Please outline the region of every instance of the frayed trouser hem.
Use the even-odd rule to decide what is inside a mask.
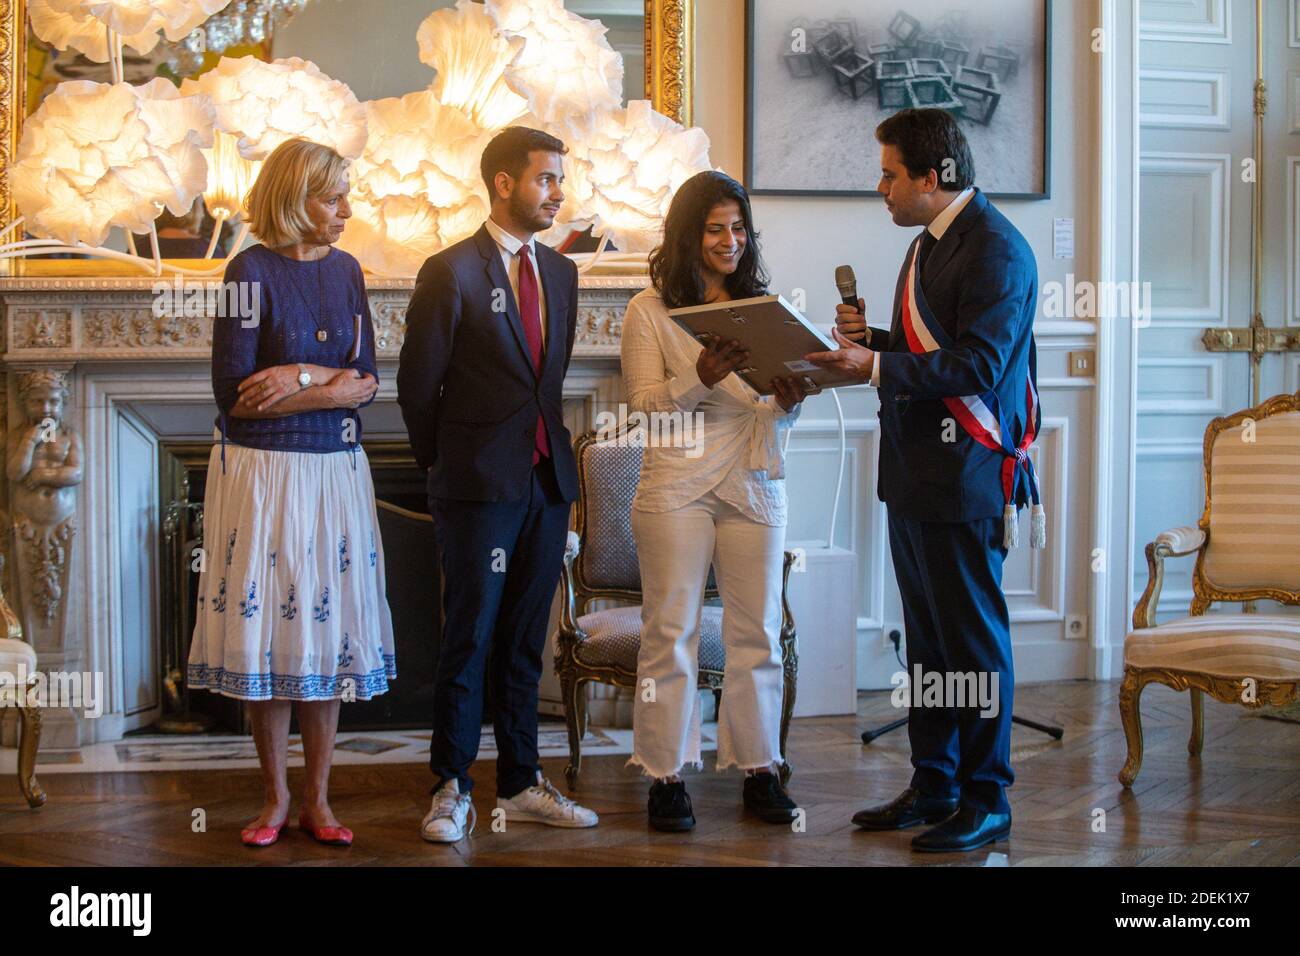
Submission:
[[[703,769],[703,761],[698,757],[678,765],[677,769],[665,772],[658,772],[641,760],[637,755],[633,753],[624,766],[634,766],[640,768],[643,776],[655,779],[661,779],[678,775],[688,767],[698,771]]]
[[[760,770],[771,769],[774,765],[779,766],[784,764],[784,760],[779,754],[765,762],[756,764],[747,764],[734,759],[724,762],[720,759],[715,768],[719,772],[735,768],[745,772],[752,770]]]

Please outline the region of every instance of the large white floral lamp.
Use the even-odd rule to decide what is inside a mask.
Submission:
[[[460,110],[440,103],[429,90],[367,103],[371,135],[365,151],[353,168],[351,203],[353,217],[340,241],[340,246],[355,255],[364,267],[377,275],[414,276],[427,256],[473,233],[489,213],[485,189],[479,181],[479,158],[492,133]]]
[[[169,81],[158,78],[142,86],[75,81],[60,84],[27,121],[11,175],[13,193],[22,220],[36,239],[9,244],[8,252],[80,252],[139,262],[137,257],[101,248],[111,227],[118,226],[132,232],[150,232],[163,206],[179,216],[188,211],[206,183],[207,167],[201,149],[212,144],[213,105],[203,96],[184,96]]]
[[[172,41],[181,40],[209,17],[229,5],[232,0],[29,0],[28,9],[33,30],[39,38],[60,50],[75,49],[94,62],[112,62],[115,82],[122,80],[121,65],[122,45],[129,46],[142,55],[150,53],[164,34]]]

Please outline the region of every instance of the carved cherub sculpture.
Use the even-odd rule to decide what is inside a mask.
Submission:
[[[65,373],[51,370],[24,371],[17,374],[19,401],[25,417],[25,425],[10,433],[7,451],[7,473],[11,482],[15,535],[22,566],[23,590],[28,591],[48,623],[53,617],[63,596],[67,559],[67,547],[75,530],[76,487],[83,479],[83,447],[80,435],[62,421],[67,393]]]

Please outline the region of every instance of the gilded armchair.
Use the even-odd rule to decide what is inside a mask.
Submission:
[[[1134,629],[1126,638],[1119,704],[1128,747],[1127,760],[1118,777],[1125,787],[1131,786],[1141,767],[1143,748],[1139,703],[1143,688],[1153,681],[1190,694],[1192,721],[1188,752],[1199,756],[1203,743],[1203,695],[1250,708],[1288,703],[1300,694],[1300,617],[1277,614],[1205,614],[1212,602],[1249,602],[1268,599],[1289,605],[1300,604],[1300,395],[1278,395],[1253,408],[1211,421],[1205,433],[1203,462],[1206,502],[1198,525],[1165,531],[1145,547],[1150,578],[1133,614]],[[1166,558],[1195,555],[1191,616],[1164,624],[1155,623]]]
[[[555,673],[560,681],[570,746],[570,760],[565,772],[569,788],[575,788],[581,767],[581,740],[587,729],[585,685],[593,681],[635,689],[640,633],[640,574],[630,521],[632,500],[640,473],[642,450],[623,433],[606,439],[589,432],[575,443],[580,492],[562,572],[560,617],[556,639]],[[793,553],[786,551],[783,570],[781,646],[784,686],[779,743],[783,761],[779,776],[785,783],[793,770],[786,757],[787,734],[795,702],[798,663],[795,624],[786,598]],[[721,632],[722,608],[705,606],[702,616],[699,652],[699,687],[722,694],[725,664]],[[711,574],[704,592],[706,599],[719,597]],[[621,605],[591,612],[588,607],[597,600]]]

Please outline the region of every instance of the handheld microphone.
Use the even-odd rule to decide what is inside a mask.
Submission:
[[[856,310],[858,306],[858,300],[856,278],[853,268],[849,265],[839,265],[835,271],[835,281],[842,298],[842,302]]]

